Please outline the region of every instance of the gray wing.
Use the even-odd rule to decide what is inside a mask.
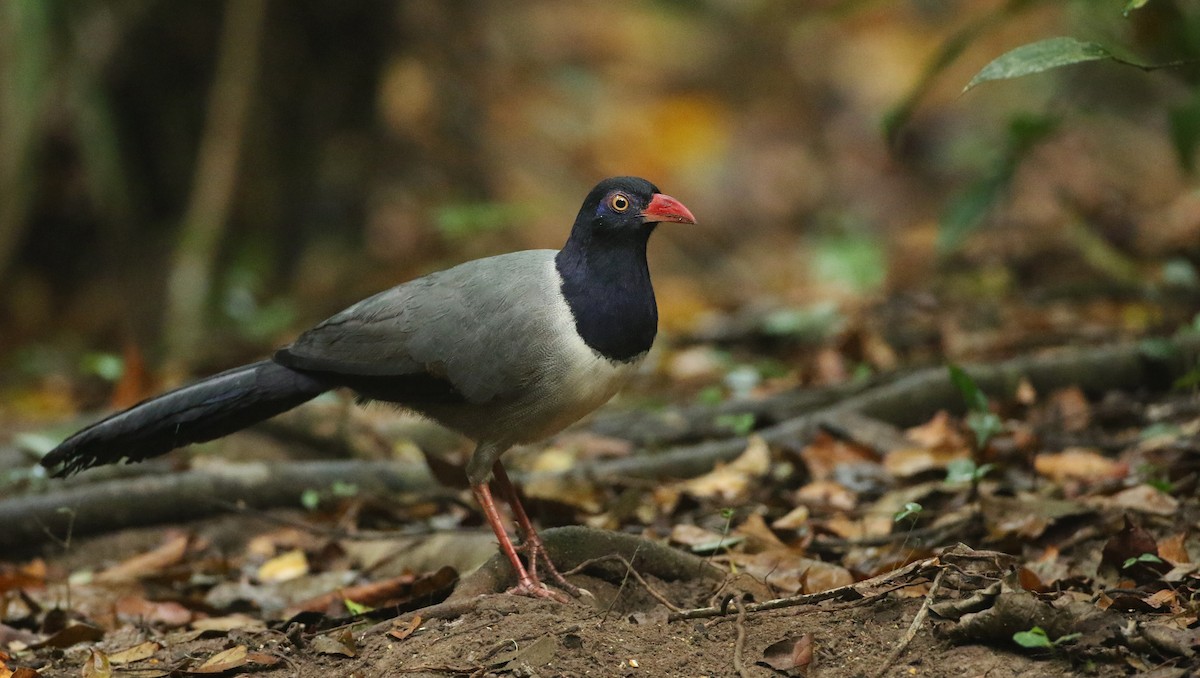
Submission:
[[[356,382],[384,383],[391,377],[444,380],[468,402],[483,403],[519,389],[533,377],[553,331],[548,312],[553,306],[549,295],[558,291],[553,250],[532,250],[476,260],[405,283],[357,303],[302,334],[294,343],[278,352],[275,360],[290,367],[346,377],[345,382],[353,388]]]

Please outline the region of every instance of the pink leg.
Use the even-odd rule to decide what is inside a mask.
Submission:
[[[537,564],[539,560],[545,563],[549,576],[562,588],[575,597],[579,597],[583,591],[568,581],[559,572],[550,559],[543,543],[533,526],[519,499],[517,492],[500,461],[498,459],[493,466],[493,476],[500,492],[512,509],[514,517],[523,536],[529,559],[529,570],[533,579],[537,581]]]
[[[507,592],[513,594],[547,598],[566,601],[560,594],[548,588],[528,572],[522,563],[507,533],[494,502],[490,490],[486,484],[472,485],[472,490],[498,540],[500,549],[509,560],[516,574],[518,584]]]

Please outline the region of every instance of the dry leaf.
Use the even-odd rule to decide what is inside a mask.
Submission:
[[[109,655],[109,662],[114,665],[119,665],[131,663],[143,660],[153,656],[162,647],[159,643],[152,641],[148,641],[140,644]]]
[[[190,535],[176,533],[168,538],[163,544],[151,551],[133,557],[95,575],[94,580],[98,582],[115,582],[130,581],[149,576],[160,574],[165,569],[182,562],[186,554],[190,541]]]
[[[198,631],[213,631],[226,632],[237,629],[254,630],[266,629],[265,623],[261,620],[242,613],[233,614],[219,617],[213,617],[194,620],[191,624],[192,628]]]
[[[863,446],[837,438],[824,431],[818,431],[811,442],[802,449],[800,455],[813,480],[827,480],[833,477],[835,470],[840,466],[867,462],[873,464],[877,462],[875,453]]]
[[[804,526],[808,521],[810,516],[810,512],[807,506],[800,505],[793,509],[783,516],[775,520],[771,525],[774,529],[785,530],[794,530]]]
[[[954,424],[948,412],[939,410],[927,423],[905,430],[905,436],[918,446],[927,449],[947,448],[956,450],[968,447],[966,440],[959,432]]]
[[[1179,508],[1179,501],[1173,497],[1147,484],[1143,484],[1129,488],[1107,498],[1104,503],[1120,509],[1126,509],[1142,513],[1164,516],[1174,516]]]
[[[421,615],[417,614],[406,622],[397,619],[393,621],[393,628],[388,633],[388,635],[398,640],[403,640],[410,636],[419,628],[422,621]]]
[[[1079,432],[1085,430],[1091,423],[1091,406],[1082,390],[1076,386],[1054,392],[1050,399],[1050,404],[1063,430],[1067,432]]]
[[[357,653],[356,643],[349,629],[344,629],[343,631],[320,635],[313,638],[311,642],[312,649],[321,654],[334,654],[349,657],[355,657]]]
[[[894,450],[884,457],[883,466],[892,475],[898,478],[909,478],[930,471],[946,469],[950,462],[961,459],[970,457],[970,450],[964,446],[958,448],[942,446],[931,448],[910,448]]]
[[[583,478],[569,478],[544,474],[534,474],[523,485],[524,495],[530,498],[553,501],[577,508],[588,513],[598,513],[604,509],[604,494],[595,484]]]
[[[735,529],[735,534],[746,537],[746,544],[750,551],[760,551],[786,548],[786,546],[766,524],[761,515],[751,514],[744,522]]]
[[[769,667],[790,676],[806,676],[813,660],[813,639],[812,634],[807,633],[797,637],[789,638],[776,642],[764,649],[763,658],[758,663]]]
[[[794,495],[794,503],[814,508],[830,509],[841,511],[851,511],[857,506],[858,500],[857,494],[851,491],[840,484],[832,481],[818,481],[810,483],[798,489]]]
[[[112,678],[113,672],[109,659],[104,653],[97,649],[93,648],[81,671],[82,678]]]
[[[1128,474],[1128,466],[1104,456],[1093,450],[1081,448],[1069,448],[1061,452],[1037,455],[1034,463],[1036,471],[1056,482],[1075,480],[1091,482],[1123,478]]]
[[[1019,381],[1013,398],[1020,404],[1026,406],[1030,406],[1036,403],[1038,394],[1034,387],[1027,377],[1021,377]]]
[[[1158,541],[1158,554],[1160,557],[1174,565],[1187,564],[1191,562],[1185,544],[1187,532],[1181,532]]]
[[[210,674],[223,673],[242,666],[248,663],[248,648],[243,645],[238,645],[215,655],[198,667],[187,670],[186,673],[193,674]]]
[[[777,550],[756,554],[732,554],[729,558],[747,574],[767,584],[777,590],[788,594],[817,592],[852,584],[854,580],[849,571],[839,566],[821,561],[801,556],[789,550]]]
[[[715,532],[692,524],[682,523],[673,526],[670,540],[675,543],[687,546],[694,552],[708,552],[724,547],[726,548],[741,542],[743,538]]]
[[[766,475],[769,469],[770,461],[769,449],[765,441],[759,436],[751,436],[747,448],[739,457],[729,464],[718,464],[711,472],[679,484],[680,488],[686,493],[696,498],[716,498],[725,502],[734,502],[745,495],[753,482]]]
[[[291,580],[308,574],[309,566],[305,552],[299,549],[294,549],[268,560],[258,569],[257,578],[262,583],[276,583]]]
[[[104,634],[103,630],[97,627],[86,624],[74,624],[59,631],[46,640],[29,646],[35,648],[46,647],[65,648],[83,642],[94,642],[102,639]]]
[[[123,596],[115,602],[115,611],[120,618],[163,625],[169,627],[179,627],[190,623],[193,617],[193,612],[179,603],[172,601],[151,601],[139,596]]]

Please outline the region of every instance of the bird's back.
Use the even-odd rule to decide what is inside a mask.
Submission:
[[[398,403],[428,415],[477,440],[513,443],[535,440],[556,432],[608,400],[619,389],[638,361],[616,362],[604,358],[579,339],[571,312],[563,298],[553,250],[531,250],[480,259],[409,282],[357,303],[300,336],[293,344],[279,351],[275,360],[290,367],[321,374],[370,398]]]

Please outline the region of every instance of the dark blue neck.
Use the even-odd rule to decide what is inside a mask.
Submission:
[[[562,292],[574,317],[576,331],[587,345],[602,355],[614,361],[628,361],[651,348],[657,329],[657,309],[646,258],[646,249],[650,228],[638,229],[642,232],[598,235],[587,229],[575,228],[566,244],[556,257],[556,267],[562,279]]]

